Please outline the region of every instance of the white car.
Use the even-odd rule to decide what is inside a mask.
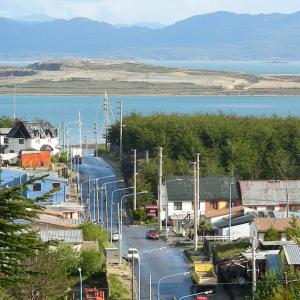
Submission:
[[[118,232],[114,232],[112,235],[112,241],[119,241],[119,233]]]
[[[130,260],[134,259],[135,260],[139,260],[139,256],[138,251],[136,248],[129,248],[128,250],[127,259]]]

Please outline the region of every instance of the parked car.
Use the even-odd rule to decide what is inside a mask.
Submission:
[[[159,239],[160,235],[159,237],[159,233],[158,231],[153,229],[149,229],[148,231],[147,229],[146,235],[146,239]]]
[[[112,241],[119,241],[119,233],[118,232],[114,232],[112,235]]]
[[[129,248],[128,250],[127,259],[130,260],[134,259],[135,260],[139,260],[139,256],[138,251],[136,248]]]

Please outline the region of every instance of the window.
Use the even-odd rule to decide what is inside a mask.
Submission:
[[[59,189],[60,187],[60,183],[53,183],[52,185],[53,189]]]
[[[14,153],[14,150],[10,150],[10,153]]]
[[[174,202],[174,210],[182,210],[182,202]]]
[[[275,210],[274,209],[274,206],[268,206],[267,205],[266,210],[271,211]]]
[[[24,139],[20,138],[22,139],[19,139],[19,144],[24,144]]]
[[[9,142],[9,138],[5,137],[4,140],[4,144],[8,144]]]
[[[36,139],[36,143],[39,144],[40,143],[40,139]]]
[[[218,203],[214,201],[215,202],[211,202],[211,208],[214,209],[218,209]]]
[[[34,184],[33,185],[33,191],[41,191],[41,183],[36,183]]]

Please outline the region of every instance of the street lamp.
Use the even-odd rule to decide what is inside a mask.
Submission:
[[[122,178],[121,180],[117,180],[109,182],[107,182],[103,184],[102,183],[101,190],[105,189],[106,191],[106,186],[110,184],[122,182],[124,182],[124,181]],[[101,207],[101,220],[103,224],[103,204]],[[106,227],[108,228],[108,212],[105,213],[107,213],[106,218],[107,222],[105,223],[107,223]]]
[[[180,272],[182,273],[178,273],[165,276],[159,279],[158,284],[158,298],[156,299],[160,300],[160,284],[163,279],[172,278],[172,277],[181,276],[181,275],[184,276],[190,274],[190,272]]]
[[[82,181],[81,184],[81,189],[80,187],[81,195],[81,199],[83,199],[83,195],[82,191],[83,187],[83,184],[87,182],[90,184],[91,181],[95,181],[95,183],[99,180],[107,178],[111,178],[116,176],[114,175],[110,175],[108,176],[100,177],[91,179],[90,177],[88,180],[86,180]]]
[[[120,200],[120,230],[119,241],[120,239],[119,246],[119,264],[121,264],[122,252],[122,231],[123,223],[122,219],[123,211],[123,199],[127,197],[132,196],[135,194],[137,195],[141,194],[145,194],[149,192],[147,191],[144,191],[140,192],[134,193],[123,195]]]
[[[80,281],[80,300],[82,300],[83,294],[82,281],[81,268],[78,268]]]
[[[142,299],[141,298],[141,280],[140,276],[141,266],[141,259],[144,254],[148,254],[155,251],[163,250],[167,249],[167,246],[162,247],[158,248],[157,248],[146,251],[142,253],[139,257],[140,258],[138,264],[139,264],[138,273],[138,293],[139,291],[138,300]]]
[[[110,208],[110,241],[112,244],[112,234],[113,236],[112,230],[113,224],[112,219],[113,219],[112,215],[113,211],[113,200],[114,200],[113,196],[115,192],[129,189],[131,189],[134,187],[127,187],[125,188],[114,189],[116,190],[112,191],[111,195]]]
[[[165,236],[167,242],[168,236],[168,224],[167,226],[168,222],[168,198],[166,194],[165,198],[166,196],[166,208],[165,212],[166,210],[165,217]],[[168,180],[164,182],[164,186],[165,185],[170,182],[178,181],[182,181],[182,178],[178,178],[176,179]]]
[[[211,289],[210,291],[202,292],[197,293],[184,296],[179,298],[178,300],[181,300],[186,298],[195,296],[200,295],[205,295],[212,294],[213,292]]]

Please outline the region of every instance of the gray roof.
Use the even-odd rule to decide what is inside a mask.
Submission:
[[[26,121],[21,121],[17,122],[15,126],[11,129],[7,136],[13,138],[33,138],[38,137],[42,138],[51,137],[57,137],[58,133],[56,129],[47,121],[41,120],[37,120],[39,121],[34,121],[30,122]]]
[[[0,128],[0,135],[6,135],[10,132],[12,128]]]
[[[200,177],[200,200],[221,200],[219,199],[229,200],[230,190],[229,185],[230,181],[234,183],[231,185],[232,199],[240,199],[240,195],[238,186],[236,178],[232,176],[209,176],[205,177]],[[168,183],[166,183],[168,198],[169,201],[193,201],[193,180],[192,176],[168,176],[165,181]],[[181,181],[175,181],[167,182],[175,179],[181,179]]]
[[[285,205],[287,201],[287,195],[290,204],[296,203],[300,204],[300,180],[243,180],[239,181],[242,200],[243,205],[248,205],[252,206],[259,205],[263,205],[270,206],[282,204]]]
[[[255,214],[254,214],[249,213],[245,215],[240,217],[232,218],[231,223],[232,226],[236,226],[238,225],[250,223],[255,217]],[[225,228],[229,227],[229,219],[228,219],[214,223],[214,226],[217,228]]]
[[[66,243],[81,243],[83,240],[82,234],[82,230],[80,229],[74,229],[72,230],[45,230],[39,231],[40,237],[43,242],[54,241],[60,241]]]
[[[284,245],[283,247],[283,251],[284,251],[287,262],[290,265],[300,265],[300,250],[299,246],[295,245]]]

